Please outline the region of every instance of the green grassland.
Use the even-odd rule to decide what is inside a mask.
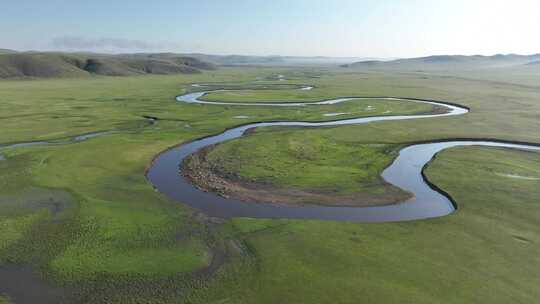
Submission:
[[[428,112],[432,110],[432,106],[408,102],[402,103],[390,101],[365,101],[347,102],[338,105],[325,107],[307,107],[278,109],[266,107],[257,107],[248,109],[230,106],[205,106],[174,103],[174,97],[191,89],[189,82],[204,82],[209,78],[216,81],[233,78],[252,80],[261,72],[247,69],[239,75],[233,70],[226,70],[207,75],[177,76],[154,76],[117,78],[97,77],[89,79],[46,80],[34,81],[0,81],[1,94],[0,99],[1,120],[5,129],[0,136],[1,143],[63,138],[84,133],[107,130],[135,129],[145,124],[143,116],[148,115],[175,122],[181,130],[202,135],[236,124],[261,120],[332,120],[322,114],[331,112],[350,112],[338,118],[398,113],[407,113]],[[249,119],[234,118],[236,116],[249,114]],[[272,73],[272,69],[263,73]]]
[[[286,203],[301,203],[343,205],[387,204],[407,199],[409,194],[395,187],[389,185],[380,177],[381,169],[387,167],[398,153],[400,146],[381,144],[365,144],[335,140],[333,133],[313,132],[307,129],[293,130],[267,128],[245,137],[220,144],[206,153],[202,164],[195,165],[190,158],[185,164],[193,170],[205,170],[200,166],[209,165],[204,168],[226,180],[242,184],[257,185],[277,195],[284,191],[284,196],[292,198]],[[237,196],[235,192],[227,193],[228,189],[224,189],[225,194]],[[264,196],[259,199],[264,202]]]
[[[274,303],[276,299],[285,299],[293,303],[503,303],[514,302],[533,303],[539,295],[536,286],[540,283],[537,274],[539,268],[538,221],[540,216],[538,202],[539,182],[501,177],[494,172],[517,173],[540,177],[540,154],[481,148],[455,148],[442,153],[427,171],[428,177],[456,198],[461,207],[455,214],[442,218],[401,223],[365,224],[306,221],[285,221],[238,219],[231,221],[230,228],[232,237],[245,239],[252,253],[252,261],[236,268],[228,267],[212,283],[210,289],[195,295],[202,298],[201,303],[218,303],[228,295],[237,303]]]
[[[255,148],[251,155],[242,149],[256,146],[263,150],[263,141],[282,143],[271,151],[286,162],[295,159],[298,145],[312,149],[304,160],[294,165],[304,167],[315,176],[321,164],[335,168],[325,182],[343,185],[342,191],[353,191],[366,180],[374,181],[391,157],[372,144],[401,145],[411,141],[453,137],[484,137],[540,142],[539,100],[540,87],[521,83],[518,77],[504,81],[420,73],[372,73],[324,70],[295,70],[264,68],[227,68],[194,75],[16,81],[0,81],[1,143],[63,138],[89,132],[114,129],[119,132],[75,144],[1,150],[6,159],[0,162],[0,262],[31,264],[49,280],[74,292],[78,303],[171,303],[175,302],[226,303],[394,303],[533,302],[538,296],[538,218],[539,154],[494,149],[460,148],[443,152],[426,171],[431,180],[454,196],[461,208],[454,214],[443,218],[403,223],[367,224],[309,221],[236,219],[228,220],[209,219],[184,205],[170,201],[155,191],[143,176],[151,157],[170,146],[251,121],[297,119],[336,119],[322,114],[345,111],[341,107],[358,108],[354,116],[379,114],[389,110],[393,113],[429,112],[431,108],[412,103],[366,101],[314,108],[286,108],[215,106],[175,103],[174,96],[193,89],[188,84],[200,82],[245,82],[278,74],[295,76],[284,83],[315,84],[314,91],[295,91],[288,88],[273,91],[255,90],[241,99],[255,101],[259,92],[266,99],[283,100],[295,95],[305,101],[342,96],[388,95],[449,100],[472,107],[472,112],[464,116],[304,130],[273,128],[259,131],[249,137],[218,146],[216,153],[230,151],[240,154],[224,163],[226,169],[254,179],[272,174],[275,184],[315,187],[323,183],[300,171],[282,175],[287,168],[272,160],[272,168],[257,168],[256,161],[268,156]],[[219,251],[227,252],[226,263],[214,273],[208,270]],[[361,156],[376,158],[375,164],[362,168]],[[142,116],[160,117],[159,123],[150,126]],[[224,93],[231,100],[237,100],[232,91]],[[527,176],[534,179],[511,178],[507,175]],[[373,112],[365,111],[368,104],[376,108]],[[345,179],[355,173],[358,180]]]
[[[1,297],[0,295],[0,304],[8,304],[10,303],[8,299],[4,297]]]
[[[220,166],[223,171],[235,172],[247,179],[273,183],[277,186],[292,185],[300,187],[337,188],[349,192],[357,191],[355,187],[355,179],[368,183],[378,179],[379,169],[388,165],[395,154],[389,155],[385,153],[390,147],[384,145],[380,146],[363,146],[335,143],[332,138],[316,136],[313,132],[289,131],[275,136],[271,133],[267,133],[262,136],[250,136],[240,140],[228,142],[215,148],[209,153],[208,160]],[[368,186],[361,191],[369,191]]]

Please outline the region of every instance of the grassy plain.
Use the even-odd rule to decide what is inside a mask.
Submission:
[[[249,201],[272,202],[287,204],[309,204],[362,206],[393,203],[403,201],[410,197],[408,193],[386,183],[380,175],[381,169],[387,167],[398,153],[400,146],[381,144],[363,144],[335,140],[332,133],[311,132],[307,129],[284,130],[271,128],[261,130],[239,139],[223,143],[208,151],[203,151],[188,159],[185,163],[188,174],[198,186],[224,195],[237,197]]]
[[[539,194],[540,158],[539,154],[480,148],[460,148],[443,152],[428,169],[428,176],[456,199],[460,207],[457,213],[444,218],[402,223],[368,224],[308,221],[235,219],[229,220],[209,219],[180,204],[172,202],[155,192],[143,177],[145,167],[155,154],[170,146],[250,121],[301,119],[312,110],[176,104],[173,97],[190,88],[188,83],[231,81],[243,82],[280,73],[298,78],[287,83],[313,83],[317,89],[303,92],[287,90],[264,92],[264,99],[284,100],[290,96],[310,100],[340,96],[387,95],[440,99],[457,102],[473,108],[466,116],[304,130],[285,130],[278,128],[259,131],[252,137],[223,145],[224,151],[257,146],[265,139],[283,143],[295,138],[313,139],[314,155],[339,169],[359,170],[330,156],[355,158],[353,148],[371,144],[403,144],[411,141],[457,137],[482,137],[539,142],[540,87],[516,77],[506,80],[440,74],[322,71],[319,79],[291,70],[263,68],[227,68],[198,75],[129,77],[0,82],[1,143],[61,138],[94,131],[117,129],[117,133],[71,145],[18,148],[0,151],[7,159],[0,161],[0,263],[29,263],[51,280],[73,292],[81,303],[177,302],[206,303],[273,303],[277,300],[294,303],[394,303],[533,302],[538,296],[538,246]],[[293,172],[279,180],[280,185],[319,186],[319,180]],[[227,263],[208,279],[200,270],[208,269],[218,249],[228,251]],[[240,154],[247,163],[242,174],[255,179],[269,173],[250,169],[265,153]],[[366,178],[375,178],[389,160],[384,158],[367,171]],[[157,125],[147,125],[142,115],[160,117]],[[276,147],[273,151],[287,162],[289,152]],[[420,110],[398,104],[394,112]],[[357,185],[335,178],[348,191]],[[258,91],[242,96],[242,100],[256,100]],[[296,165],[312,166],[317,175],[316,164],[307,160]],[[288,168],[272,167],[274,177]],[[315,120],[325,119],[319,111],[308,118]],[[322,146],[336,145],[329,155]],[[340,112],[335,105],[324,109],[329,112]],[[514,178],[522,175],[533,179]]]
[[[509,173],[540,177],[540,154],[481,148],[456,148],[442,153],[427,171],[429,178],[451,194],[461,206],[455,214],[443,218],[401,223],[365,224],[306,221],[286,221],[235,219],[230,223],[231,237],[244,239],[252,253],[251,262],[235,268],[231,266],[213,281],[210,289],[198,294],[203,302],[218,303],[227,295],[239,303],[274,303],[276,298],[295,303],[501,303],[515,302],[533,303],[539,295],[536,287],[540,282],[536,274],[540,266],[537,256],[540,251],[538,244],[540,209],[538,203],[539,181],[503,177],[494,173]]]

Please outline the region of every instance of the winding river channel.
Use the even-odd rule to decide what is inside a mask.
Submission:
[[[204,91],[181,95],[176,98],[178,102],[193,103],[205,105],[293,107],[320,106],[362,100],[389,100],[425,103],[445,107],[448,112],[439,114],[404,115],[366,117],[320,122],[292,121],[279,121],[251,123],[235,127],[218,134],[193,141],[167,150],[156,157],[147,172],[147,177],[157,190],[172,199],[182,202],[200,210],[211,216],[222,217],[233,217],[311,219],[366,222],[405,221],[444,216],[456,210],[457,206],[453,199],[442,190],[428,181],[423,174],[424,168],[437,153],[448,148],[460,146],[487,146],[540,151],[540,146],[497,141],[466,140],[440,141],[411,145],[403,148],[390,166],[383,171],[382,177],[389,183],[415,195],[402,203],[382,206],[360,207],[336,207],[316,205],[289,206],[240,201],[233,198],[226,198],[199,189],[190,183],[181,173],[181,163],[187,157],[205,147],[240,137],[250,128],[276,126],[309,127],[340,126],[374,122],[431,118],[468,114],[469,108],[447,102],[414,98],[388,97],[343,97],[315,102],[263,102],[251,103],[208,101],[199,99],[211,91]],[[298,90],[311,90],[311,86],[300,86]],[[204,85],[195,85],[204,89]],[[224,88],[212,91],[224,91]]]
[[[389,100],[425,103],[443,107],[447,109],[446,113],[410,115],[377,116],[318,122],[296,121],[274,121],[245,124],[226,130],[219,134],[203,138],[169,149],[156,156],[146,173],[147,178],[157,190],[170,198],[189,205],[202,211],[211,216],[224,217],[280,218],[314,219],[366,222],[404,221],[444,216],[456,210],[457,205],[450,196],[427,180],[423,173],[424,168],[437,153],[448,148],[460,146],[485,146],[540,151],[540,146],[534,144],[479,140],[445,140],[410,145],[400,150],[398,157],[382,172],[382,177],[389,183],[413,194],[412,198],[396,204],[380,206],[362,207],[333,207],[314,204],[298,206],[277,205],[242,201],[232,198],[227,198],[198,189],[181,174],[181,163],[187,157],[205,147],[240,137],[249,129],[259,127],[279,126],[288,127],[318,127],[363,124],[373,122],[433,118],[468,114],[469,108],[447,102],[414,98],[390,97],[344,97],[314,102],[276,102],[234,103],[214,101],[204,101],[199,98],[210,92],[227,90],[222,88],[210,90],[212,85],[198,84],[192,86],[208,91],[183,94],[176,98],[178,102],[193,103],[204,105],[220,105],[253,107],[257,106],[274,107],[299,107],[332,105],[343,102],[351,102],[363,100]],[[124,130],[111,130],[74,136],[63,140],[23,142],[0,146],[0,152],[5,149],[32,146],[69,144],[87,140],[91,138],[119,132]],[[158,122],[155,118],[145,117],[150,125]],[[298,86],[298,90],[312,90],[312,86]],[[0,153],[0,162],[5,159]]]

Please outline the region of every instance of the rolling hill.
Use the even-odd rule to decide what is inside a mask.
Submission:
[[[4,49],[0,48],[0,54],[7,54],[16,53],[16,51],[8,49]]]
[[[510,54],[506,55],[500,54],[491,56],[473,55],[474,56],[456,55],[441,55],[413,58],[400,59],[389,61],[363,61],[342,65],[342,67],[351,68],[384,69],[427,70],[464,69],[490,68],[497,67],[505,67],[525,65],[540,59],[540,54],[528,55],[522,55]]]
[[[194,58],[172,54],[127,54],[117,55],[74,53],[40,53],[22,52],[20,53],[0,53],[0,78],[13,78],[34,77],[43,78],[66,77],[77,77],[93,75],[123,76],[149,74],[165,74],[198,73],[204,70],[214,70],[216,65]]]
[[[317,56],[281,56],[277,55],[267,56],[228,55],[212,55],[196,53],[190,53],[181,55],[196,58],[203,61],[210,62],[218,65],[231,66],[256,65],[259,66],[293,66],[316,65],[335,65],[370,59],[369,58],[357,57],[339,57]]]

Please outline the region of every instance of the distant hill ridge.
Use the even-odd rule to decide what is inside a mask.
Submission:
[[[45,78],[62,77],[74,77],[87,76],[93,74],[99,75],[122,76],[149,74],[175,74],[198,73],[202,70],[212,70],[216,68],[213,64],[194,58],[171,54],[135,54],[119,55],[60,53],[8,52],[0,52],[0,78],[41,77]]]
[[[0,54],[5,54],[16,53],[16,51],[8,49],[4,49],[0,48]]]
[[[260,56],[238,55],[213,55],[197,53],[187,53],[182,55],[199,59],[203,61],[210,62],[218,65],[231,66],[256,65],[267,66],[293,66],[316,65],[335,65],[370,59],[371,58],[355,57],[342,57],[320,56],[284,56],[278,55]]]
[[[501,54],[491,56],[475,55],[470,56],[462,55],[437,55],[424,57],[400,59],[389,61],[363,61],[342,65],[342,67],[363,68],[388,68],[433,69],[462,68],[476,68],[499,67],[525,65],[536,61],[540,61],[540,54],[526,55],[509,54],[505,55]]]

